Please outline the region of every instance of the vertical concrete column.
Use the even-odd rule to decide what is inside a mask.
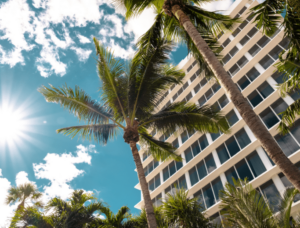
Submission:
[[[206,135],[209,145],[210,145],[214,142],[213,141],[210,134],[208,133],[204,134]]]
[[[213,150],[212,153],[214,160],[216,164],[217,168],[221,166],[221,162],[220,161],[217,153],[216,150]]]

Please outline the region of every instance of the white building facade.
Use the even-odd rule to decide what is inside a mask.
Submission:
[[[231,134],[207,134],[188,132],[178,132],[169,136],[152,133],[157,139],[169,142],[176,146],[183,159],[182,162],[167,161],[163,162],[154,161],[152,155],[148,156],[147,151],[141,149],[140,154],[151,194],[154,205],[158,205],[168,192],[177,187],[184,187],[190,191],[188,196],[198,197],[201,201],[207,215],[213,218],[217,222],[221,221],[219,205],[219,190],[224,188],[226,181],[233,182],[231,177],[243,179],[247,177],[253,187],[259,190],[276,208],[277,196],[284,193],[285,188],[292,185],[269,158],[224,91],[218,84],[199,77],[199,67],[191,57],[182,68],[186,73],[183,85],[178,85],[166,92],[165,97],[161,102],[161,107],[173,102],[184,100],[201,105],[209,104],[222,111],[231,126]],[[289,159],[300,168],[300,121],[297,121],[289,134],[282,136],[277,129],[280,121],[280,113],[300,97],[297,92],[281,98],[276,88],[277,84],[282,82],[284,76],[277,72],[273,66],[278,60],[278,56],[281,51],[287,48],[288,40],[283,38],[284,34],[283,29],[279,29],[272,37],[265,36],[254,26],[253,19],[249,19],[249,9],[257,5],[257,1],[240,0],[235,2],[230,8],[230,17],[240,16],[244,22],[235,26],[232,33],[228,32],[219,37],[219,41],[223,48],[222,54],[224,67],[243,94],[248,100],[253,109],[263,122]],[[299,202],[294,202],[292,213],[300,209]],[[143,197],[135,207],[141,209],[144,205]],[[135,188],[140,189],[140,185],[136,184]]]

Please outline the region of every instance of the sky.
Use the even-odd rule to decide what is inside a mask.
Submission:
[[[132,57],[136,49],[134,44],[138,39],[152,24],[155,16],[152,10],[148,9],[138,17],[125,22],[121,11],[105,0],[0,0],[0,227],[6,227],[18,204],[5,205],[8,188],[28,182],[33,182],[43,194],[44,201],[54,197],[68,198],[74,189],[83,189],[88,192],[93,192],[97,197],[110,205],[112,211],[116,212],[122,206],[127,205],[135,215],[140,212],[133,207],[141,200],[140,191],[134,188],[138,180],[129,145],[124,142],[121,134],[104,146],[91,142],[56,134],[55,130],[64,127],[80,124],[77,119],[57,104],[47,103],[37,90],[40,86],[51,84],[58,87],[66,84],[74,88],[76,84],[94,99],[98,99],[100,82],[97,76],[94,46],[92,42],[93,37],[98,38],[104,45],[113,50],[116,57],[126,60]],[[170,62],[176,65],[189,54],[185,47],[179,45],[172,52]],[[207,4],[203,7],[209,10],[225,10],[232,4],[232,0],[224,0],[218,3]]]

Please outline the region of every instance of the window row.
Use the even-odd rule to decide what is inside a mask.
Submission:
[[[250,181],[257,177],[266,171],[266,169],[264,165],[256,151],[254,151],[249,155],[244,158],[225,172],[225,175],[228,182],[233,185],[233,181],[232,178],[236,179],[235,180],[239,179],[244,180],[246,177],[248,181]]]
[[[187,73],[192,70],[192,69],[196,64],[197,66],[197,60],[195,60],[187,69]]]
[[[161,193],[159,194],[155,197],[152,199],[153,206],[156,206],[157,207],[161,205],[162,203],[162,194]]]
[[[162,172],[163,172],[163,181],[165,181],[171,176],[177,172],[177,171],[183,167],[183,163],[180,161],[172,161],[168,166],[164,168]]]
[[[251,143],[251,141],[246,132],[243,127],[242,129],[232,136],[216,149],[219,159],[221,163],[222,164],[228,160],[240,151],[249,144]]]
[[[243,90],[251,83],[260,75],[260,72],[254,67],[248,71],[237,83],[238,87],[241,91]]]
[[[165,195],[170,194],[174,194],[176,190],[180,189],[184,188],[182,189],[187,189],[187,185],[185,175],[184,173],[179,179],[175,181],[168,187],[163,191],[165,191]]]
[[[220,111],[222,109],[229,103],[229,99],[227,97],[225,93],[221,98],[212,105],[213,109]]]
[[[215,83],[212,87],[208,89],[208,90],[198,101],[200,106],[203,106],[217,91],[222,87],[217,83]]]
[[[202,160],[194,167],[189,170],[189,175],[192,187],[194,185],[205,177],[210,173],[217,168],[212,154],[210,154]]]
[[[244,67],[249,61],[245,56],[242,56],[237,62],[237,63],[232,66],[227,73],[232,77]]]
[[[148,184],[149,190],[152,191],[161,185],[160,174],[159,172],[155,177],[150,180]]]
[[[223,190],[223,185],[219,176],[217,178],[194,194],[194,197],[198,198],[198,200],[202,205],[203,210],[210,208],[212,206],[217,203],[220,199],[220,190]]]
[[[275,91],[274,90],[266,80],[264,83],[263,83],[257,88],[249,95],[248,94],[247,98],[254,109],[254,107],[255,107],[265,99],[271,94]]]
[[[143,156],[143,161],[145,161],[150,155],[151,154],[147,151],[143,153],[142,158]]]
[[[145,167],[144,168],[144,172],[145,176],[146,176],[154,170],[159,164],[159,162],[155,160],[153,161],[152,161]]]
[[[279,57],[279,55],[284,49],[282,48],[278,45],[276,45],[268,54],[259,61],[259,63],[265,70],[271,66]]]
[[[251,13],[245,20],[245,21],[240,24],[238,28],[236,28],[234,32],[232,34],[233,37],[236,37],[246,26],[252,19],[253,17],[253,13]]]
[[[254,27],[241,39],[239,43],[243,46],[258,32],[258,30],[256,26]]]
[[[209,145],[206,135],[205,134],[203,135],[184,151],[185,157],[185,159],[187,163],[191,160],[202,151]]]

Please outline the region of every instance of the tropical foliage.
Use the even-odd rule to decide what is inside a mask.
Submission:
[[[236,180],[233,178],[233,184],[227,183],[224,190],[221,191],[220,198],[222,201],[220,206],[223,217],[223,222],[226,227],[247,228],[285,228],[300,227],[299,218],[298,216],[295,221],[291,216],[291,208],[294,201],[300,192],[294,188],[287,188],[283,198],[277,197],[281,203],[278,205],[273,205],[274,202],[270,202],[249,184],[247,180]],[[274,216],[274,215],[277,211],[279,213]]]

